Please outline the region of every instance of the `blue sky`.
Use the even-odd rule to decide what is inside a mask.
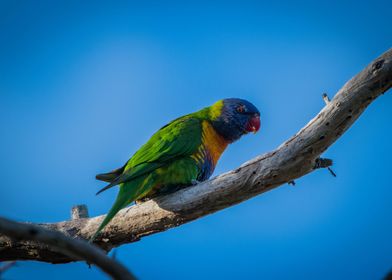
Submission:
[[[96,197],[94,193],[104,185],[94,179],[95,174],[121,166],[159,127],[178,116],[197,110],[225,97],[240,97],[252,101],[261,111],[262,129],[258,134],[245,137],[227,149],[215,171],[215,175],[236,167],[248,159],[275,148],[309,121],[324,106],[321,95],[325,91],[331,96],[349,79],[380,54],[391,47],[392,37],[391,1],[308,1],[275,3],[251,1],[192,2],[80,1],[2,1],[0,5],[0,122],[2,130],[0,141],[0,172],[2,180],[0,191],[0,215],[22,221],[54,222],[68,219],[71,205],[86,203],[92,216],[106,213],[115,198],[116,189]],[[380,279],[392,269],[392,192],[390,176],[392,101],[389,93],[375,101],[353,127],[323,155],[335,160],[336,179],[326,171],[320,170],[296,181],[296,187],[284,186],[238,205],[180,227],[145,238],[116,250],[117,257],[141,279],[376,279]],[[83,263],[56,265],[34,262],[22,262],[7,273],[4,279],[63,279],[87,277],[107,279],[98,269],[90,269]]]

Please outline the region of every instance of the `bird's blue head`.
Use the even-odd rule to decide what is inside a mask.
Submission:
[[[252,132],[256,133],[260,128],[260,112],[253,104],[248,101],[242,99],[234,98],[227,98],[219,101],[212,106],[211,107],[214,112],[215,110],[215,116],[212,121],[212,124],[216,131],[226,139],[230,143],[235,141],[239,139],[242,135]]]

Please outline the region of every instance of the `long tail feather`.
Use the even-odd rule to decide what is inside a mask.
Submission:
[[[114,204],[98,228],[95,234],[90,238],[89,242],[92,243],[104,228],[113,218],[120,210],[128,205],[132,202],[143,196],[150,190],[153,183],[150,176],[142,176],[129,182],[120,185],[120,190]]]
[[[117,169],[111,171],[107,173],[97,174],[95,179],[107,182],[111,182],[123,173],[125,168],[125,164],[124,166]]]
[[[128,203],[127,204],[128,200],[124,197],[123,197],[120,199],[118,198],[115,203],[112,207],[108,213],[105,217],[103,221],[98,228],[94,235],[90,238],[89,243],[93,242],[103,229],[113,218],[122,208],[126,207]]]

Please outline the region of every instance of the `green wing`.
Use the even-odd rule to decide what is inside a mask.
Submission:
[[[163,127],[151,137],[149,141],[139,149],[123,167],[106,174],[97,175],[97,178],[106,181],[111,181],[111,183],[100,191],[98,193],[116,185],[122,184],[118,195],[114,204],[90,240],[92,242],[117,213],[121,209],[133,201],[146,194],[153,188],[156,181],[154,170],[172,163],[176,160],[192,155],[198,149],[201,144],[201,120],[191,115],[187,115],[174,121]]]
[[[191,155],[198,149],[201,143],[201,120],[191,115],[188,115],[175,120],[163,127],[151,137],[149,141],[140,148],[124,166],[122,174],[114,178],[111,183],[98,192],[98,194],[116,185],[130,181],[135,179],[167,164],[178,158]],[[96,176],[99,178],[105,178],[110,177],[111,172],[107,174],[103,174]]]

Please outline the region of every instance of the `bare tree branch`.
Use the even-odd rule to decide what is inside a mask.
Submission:
[[[328,101],[320,113],[295,135],[271,152],[257,157],[245,163],[238,168],[196,186],[187,188],[170,195],[159,198],[121,210],[97,239],[96,244],[105,250],[109,250],[122,244],[137,241],[142,237],[172,228],[236,204],[286,183],[290,182],[315,170],[319,165],[319,156],[341,136],[355,121],[372,101],[389,89],[392,84],[392,48],[371,63],[363,70],[343,86],[332,100]],[[17,241],[0,235],[0,260],[35,260],[56,263],[70,262],[74,259],[53,251],[47,247],[35,242]],[[39,225],[46,228],[62,232],[69,236],[87,239],[91,237],[102,220],[104,216],[78,219],[56,223],[44,224]],[[322,167],[329,167],[327,163]]]
[[[78,239],[73,239],[59,232],[46,229],[42,227],[31,224],[19,223],[0,217],[0,233],[1,233],[10,237],[14,240],[19,240],[39,242],[40,246],[44,246],[54,251],[65,255],[75,261],[80,260],[84,260],[91,264],[94,264],[114,279],[134,280],[135,278],[125,267],[116,261],[108,257],[103,250],[86,242],[86,241]],[[30,254],[34,254],[34,251],[30,251]]]
[[[392,280],[392,271],[391,271],[385,276],[386,277],[382,279],[386,280]]]

